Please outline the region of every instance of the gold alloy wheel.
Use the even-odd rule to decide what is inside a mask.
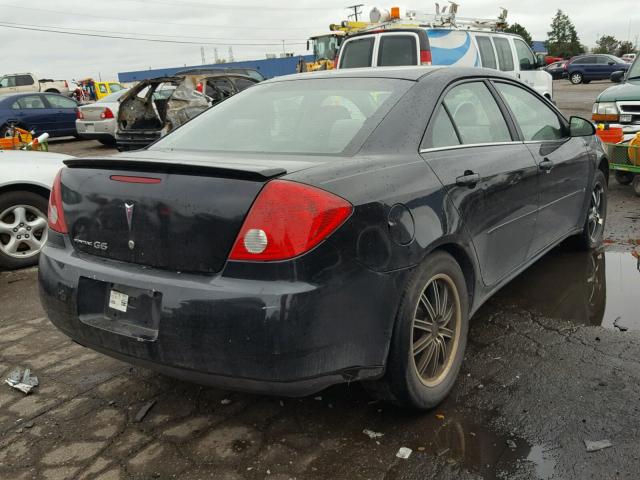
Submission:
[[[461,305],[457,289],[452,279],[447,274],[437,274],[430,279],[423,290],[417,303],[413,318],[411,340],[413,365],[420,380],[425,386],[432,387],[439,385],[449,374],[458,349],[461,326]]]

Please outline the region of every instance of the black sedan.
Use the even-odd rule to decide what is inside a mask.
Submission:
[[[95,350],[181,378],[232,389],[293,396],[307,395],[339,382],[363,381],[376,395],[405,406],[430,409],[451,390],[464,356],[469,319],[492,294],[568,236],[586,249],[601,245],[606,212],[608,164],[590,122],[579,118],[566,119],[548,101],[523,84],[494,70],[412,67],[309,73],[266,81],[213,107],[145,150],[109,157],[69,160],[55,182],[49,209],[50,233],[39,264],[41,299],[51,321],[77,342]]]
[[[550,64],[543,69],[550,74],[554,80],[565,78],[567,75],[567,71],[566,66],[568,63],[568,61],[565,60],[556,62]]]

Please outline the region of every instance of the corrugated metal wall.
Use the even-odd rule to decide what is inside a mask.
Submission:
[[[173,75],[177,72],[186,68],[234,68],[238,67],[255,69],[262,73],[262,75],[268,78],[296,73],[296,66],[301,57],[307,62],[313,61],[313,55],[308,55],[300,56],[282,58],[246,61],[218,64],[183,66],[169,68],[122,72],[117,74],[119,81],[125,83],[134,82],[150,78]]]

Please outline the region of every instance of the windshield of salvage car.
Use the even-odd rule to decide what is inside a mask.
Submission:
[[[357,151],[371,133],[402,95],[412,86],[414,82],[392,79],[336,78],[278,82],[269,84],[259,84],[213,107],[156,143],[150,148],[154,150],[183,150],[274,153],[328,154],[346,154]]]

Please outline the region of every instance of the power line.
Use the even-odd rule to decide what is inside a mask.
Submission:
[[[0,28],[7,28],[21,30],[34,31],[67,35],[115,39],[141,41],[160,43],[198,45],[213,45],[236,46],[278,46],[282,43],[233,43],[211,42],[184,41],[174,40],[168,40],[134,37],[109,35],[105,34],[97,34],[54,30],[43,28],[39,28],[28,26],[19,26],[0,23]],[[288,43],[288,45],[302,45],[305,43]]]
[[[225,9],[230,10],[237,10],[241,9],[246,10],[254,10],[258,12],[267,10],[268,11],[298,11],[302,10],[307,11],[311,10],[320,11],[326,11],[328,6],[318,7],[299,7],[295,6],[279,7],[260,5],[254,5],[220,4],[193,2],[179,2],[156,0],[127,0],[127,2],[150,4],[167,5],[176,8],[185,7],[189,7],[210,9],[221,10]]]
[[[131,35],[152,37],[173,38],[187,38],[209,40],[219,40],[223,41],[228,40],[234,40],[227,37],[217,37],[199,36],[155,34],[124,32],[108,30],[81,28],[65,27],[53,25],[31,24],[27,24],[11,22],[0,20],[0,23],[9,25],[24,26],[30,27],[54,29],[66,31],[76,31],[81,33],[90,32],[104,33],[116,35]],[[282,41],[280,39],[266,38],[247,38],[250,40]],[[303,41],[307,39],[298,38],[294,39],[290,38],[285,40],[288,42]]]
[[[29,12],[42,12],[52,14],[67,16],[71,16],[75,18],[81,17],[92,18],[103,20],[115,20],[121,22],[129,22],[153,24],[177,26],[183,27],[216,28],[237,29],[241,28],[255,30],[272,30],[276,31],[289,30],[308,30],[307,27],[276,26],[272,27],[260,26],[250,26],[238,24],[209,24],[205,25],[201,24],[193,24],[144,20],[107,16],[86,14],[86,13],[69,13],[46,9],[36,8],[29,8]],[[0,3],[1,8],[8,8],[19,9],[22,13],[26,9],[20,6],[10,5]]]

